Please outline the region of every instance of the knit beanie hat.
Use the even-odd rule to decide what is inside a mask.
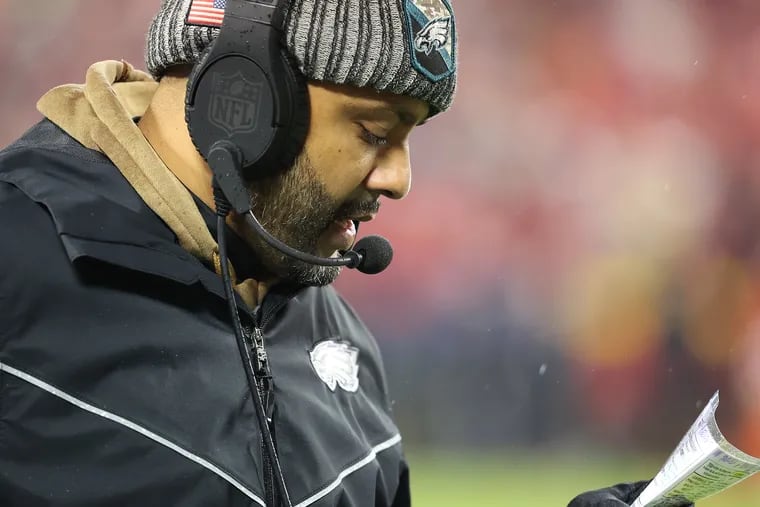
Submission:
[[[453,10],[449,0],[288,0],[286,10],[285,45],[307,79],[372,88],[381,91],[418,98],[431,105],[431,115],[449,109],[456,85],[457,40]],[[154,18],[147,37],[146,60],[148,71],[159,80],[169,67],[180,64],[195,64],[204,50],[216,37],[222,22],[226,0],[162,0],[161,10]]]

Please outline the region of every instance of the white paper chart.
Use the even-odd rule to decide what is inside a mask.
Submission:
[[[695,502],[724,490],[760,471],[760,459],[750,456],[729,443],[720,431],[715,418],[715,414],[719,401],[719,393],[716,392],[681,441],[657,475],[630,507],[672,507]]]

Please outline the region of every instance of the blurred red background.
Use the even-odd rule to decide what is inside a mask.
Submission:
[[[510,444],[550,447],[580,440],[607,446],[670,449],[715,390],[721,389],[720,424],[735,444],[760,456],[760,234],[760,149],[760,4],[749,0],[604,2],[597,1],[459,0],[458,7],[460,83],[454,108],[413,135],[414,185],[409,199],[384,205],[379,219],[363,229],[390,237],[397,259],[381,277],[345,274],[337,284],[377,334],[385,353],[400,422],[413,443],[440,446]],[[33,104],[50,86],[81,81],[89,64],[100,59],[124,59],[143,69],[143,40],[158,1],[98,2],[79,0],[0,0],[0,144],[7,144],[40,118]]]

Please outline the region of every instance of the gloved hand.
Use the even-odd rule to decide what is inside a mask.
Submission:
[[[641,493],[650,481],[639,481],[641,482],[619,484],[611,487],[588,492],[579,495],[572,500],[567,507],[618,507],[629,506]],[[693,504],[689,504],[682,507],[693,507]]]

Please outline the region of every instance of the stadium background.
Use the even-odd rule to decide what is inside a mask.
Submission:
[[[454,109],[413,134],[414,190],[405,201],[385,206],[378,220],[362,229],[387,235],[394,245],[397,259],[379,278],[346,273],[337,284],[377,335],[385,355],[397,415],[412,462],[415,506],[563,505],[580,490],[652,476],[715,389],[721,391],[719,422],[732,443],[760,456],[760,170],[760,4],[752,0],[643,0],[634,2],[590,0],[459,0],[460,84]],[[54,84],[81,81],[91,61],[122,58],[143,69],[143,37],[158,0],[0,0],[0,146],[8,143],[39,118],[33,103]],[[760,505],[760,481],[752,479],[701,505],[706,507]]]

